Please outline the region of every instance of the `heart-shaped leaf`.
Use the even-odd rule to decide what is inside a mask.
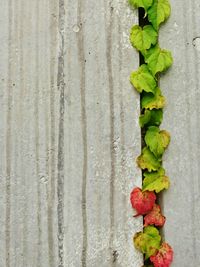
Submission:
[[[151,5],[152,7],[153,0],[129,0],[129,4],[132,6],[133,6],[137,8],[141,7],[145,9],[146,12]]]
[[[171,264],[173,260],[173,254],[174,254],[172,249],[170,245],[166,243],[163,243],[160,248],[156,254],[150,257],[151,262],[154,264],[154,267],[169,267]]]
[[[163,226],[165,224],[166,218],[161,214],[161,210],[159,205],[155,204],[154,204],[153,208],[144,218],[144,222],[145,222],[144,226],[153,225],[162,227],[160,226]]]
[[[144,170],[146,169],[151,172],[151,171],[155,171],[159,169],[161,165],[161,163],[147,147],[145,147],[144,149],[143,147],[142,153],[137,159],[137,163],[140,168]]]
[[[156,44],[158,35],[157,33],[151,25],[144,26],[143,28],[137,25],[136,25],[132,27],[130,37],[131,44],[138,50],[142,52],[150,48],[151,46]]]
[[[131,201],[132,207],[137,211],[137,215],[135,215],[135,217],[140,215],[144,215],[151,211],[155,203],[156,197],[155,193],[146,191],[147,192],[141,192],[143,191],[139,188],[135,188],[131,193],[130,199]]]
[[[160,158],[163,154],[165,150],[168,146],[170,142],[170,135],[167,131],[163,130],[161,132],[159,128],[155,126],[150,126],[152,127],[149,127],[146,133],[145,138],[146,145],[148,146],[150,150],[155,156],[155,157]]]
[[[139,119],[140,126],[143,128],[145,126],[150,126],[155,125],[159,126],[161,124],[163,117],[163,113],[162,109],[157,110],[155,109],[151,110],[145,110],[144,114],[141,115]]]
[[[148,259],[150,256],[155,255],[155,254],[160,247],[161,237],[159,233],[158,229],[152,226],[148,226],[144,228],[144,232],[140,232],[135,235],[134,237],[134,241],[135,247],[143,253],[145,253],[145,259]]]
[[[161,167],[158,171],[149,173],[150,172],[145,172],[144,174],[143,187],[143,191],[154,191],[157,193],[165,189],[168,189],[170,185],[170,181],[168,177],[166,176],[165,175],[165,170],[162,168]]]
[[[161,95],[161,91],[160,88],[157,87],[156,90],[155,95],[151,93],[144,93],[141,101],[142,107],[143,108],[151,110],[154,109],[160,109],[164,107],[165,105],[165,97]]]
[[[148,65],[142,64],[137,71],[133,72],[132,73],[130,79],[131,84],[134,86],[137,91],[141,93],[144,89],[145,92],[150,92],[154,94],[156,89],[156,81],[155,79],[150,72],[147,66]]]
[[[155,29],[158,30],[161,23],[163,22],[170,16],[171,10],[170,4],[168,0],[154,0],[153,5],[149,8],[147,12],[148,14],[148,18],[149,20],[152,24]]]
[[[153,47],[147,51],[144,55],[145,60],[146,64],[147,62],[148,68],[154,76],[158,73],[165,71],[172,65],[173,61],[173,59],[170,51],[163,49],[162,49],[157,45],[154,47]]]

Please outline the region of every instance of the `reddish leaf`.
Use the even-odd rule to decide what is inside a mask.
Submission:
[[[137,215],[134,216],[144,215],[151,211],[155,203],[156,197],[155,193],[153,192],[146,191],[144,192],[139,188],[135,188],[132,192],[130,198],[132,206],[137,211]]]
[[[144,225],[145,227],[149,225],[162,226],[164,225],[166,218],[161,214],[161,210],[159,205],[155,204],[154,205],[152,211],[150,211],[144,218],[145,225],[144,223]]]
[[[161,247],[158,251],[156,255],[150,257],[151,262],[153,263],[155,267],[169,267],[173,260],[173,251],[171,247],[166,243],[163,243]]]

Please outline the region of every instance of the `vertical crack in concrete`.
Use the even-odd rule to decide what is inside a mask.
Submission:
[[[65,42],[64,38],[65,26],[65,11],[64,0],[59,0],[59,26],[60,48],[58,60],[58,66],[57,85],[60,92],[60,99],[59,124],[58,147],[58,161],[57,166],[58,170],[57,187],[57,191],[58,203],[57,207],[58,225],[58,267],[64,267],[64,238],[64,111],[65,107],[64,96],[65,92],[64,69],[64,48]]]
[[[87,147],[87,126],[86,103],[86,98],[85,91],[86,93],[85,80],[85,61],[84,38],[84,33],[83,31],[84,27],[82,24],[83,2],[82,0],[79,0],[78,3],[77,17],[78,25],[82,25],[81,30],[77,35],[77,39],[78,53],[80,68],[80,84],[81,106],[81,122],[82,132],[83,154],[83,159],[82,182],[82,217],[83,233],[82,250],[81,261],[82,267],[86,267],[87,265],[87,259],[88,239],[87,235],[88,230],[87,221],[87,163],[88,159],[87,152],[88,154]]]

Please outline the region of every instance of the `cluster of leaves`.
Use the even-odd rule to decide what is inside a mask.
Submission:
[[[159,74],[166,71],[173,63],[171,52],[165,49],[160,48],[158,41],[158,33],[160,25],[170,16],[171,8],[168,0],[129,0],[129,4],[133,7],[144,9],[145,14],[148,18],[149,24],[142,27],[136,25],[131,28],[130,37],[130,42],[143,56],[144,62],[137,71],[132,72],[130,78],[130,82],[141,95],[141,105],[142,111],[139,120],[140,126],[144,129],[145,133],[144,139],[145,143],[141,154],[137,159],[137,164],[143,171],[143,183],[142,188],[135,188],[131,194],[131,202],[132,206],[138,213],[134,216],[144,215],[144,228],[142,232],[138,233],[134,236],[134,241],[135,247],[145,254],[146,267],[169,267],[173,259],[173,250],[166,242],[162,243],[158,228],[163,226],[166,219],[162,214],[160,206],[156,202],[156,194],[170,187],[170,180],[166,175],[162,165],[162,157],[170,142],[170,134],[166,131],[159,128],[163,118],[163,109],[166,103],[165,98],[162,94],[158,84]]]

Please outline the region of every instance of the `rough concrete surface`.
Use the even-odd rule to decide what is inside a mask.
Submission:
[[[133,248],[132,235],[142,228],[142,219],[133,219],[129,199],[129,194],[132,188],[141,184],[141,174],[135,163],[135,158],[140,152],[140,132],[138,121],[140,107],[138,94],[131,88],[128,79],[130,72],[138,67],[139,55],[129,46],[129,27],[138,20],[137,11],[131,12],[126,1],[60,0],[1,0],[0,19],[0,38],[1,42],[0,53],[0,152],[0,267],[7,267],[129,267],[142,267],[142,255]]]
[[[138,121],[140,107],[138,94],[131,88],[128,79],[130,71],[138,67],[139,61],[138,54],[130,46],[128,38],[130,26],[138,21],[137,13],[130,10],[125,0],[102,1],[84,0],[1,0],[0,19],[0,159],[0,267],[142,267],[142,256],[132,246],[132,235],[143,227],[141,219],[133,219],[129,199],[129,194],[133,186],[141,186],[141,174],[135,163],[135,158],[140,152],[141,137]],[[163,128],[171,132],[172,139],[171,144],[164,158],[164,165],[171,180],[171,189],[162,195],[162,204],[167,220],[163,233],[166,240],[174,247],[175,253],[173,267],[200,267],[200,196],[199,192],[200,118],[200,5],[199,0],[171,0],[172,14],[169,20],[160,30],[161,47],[172,50],[175,65],[161,77],[160,85],[167,99],[167,105],[164,115]]]
[[[163,198],[164,212],[167,218],[164,233],[166,240],[174,247],[175,257],[173,267],[190,267],[200,266],[200,225],[200,163],[199,159],[200,151],[200,54],[200,15],[200,2],[197,0],[192,0],[188,1],[184,0],[171,0],[172,8],[172,14],[167,24],[160,29],[160,37],[161,47],[172,50],[174,61],[173,67],[161,78],[161,87],[167,99],[167,107],[164,114],[164,120],[163,127],[171,132],[172,140],[164,160],[164,164],[171,179],[171,189],[164,194]]]

